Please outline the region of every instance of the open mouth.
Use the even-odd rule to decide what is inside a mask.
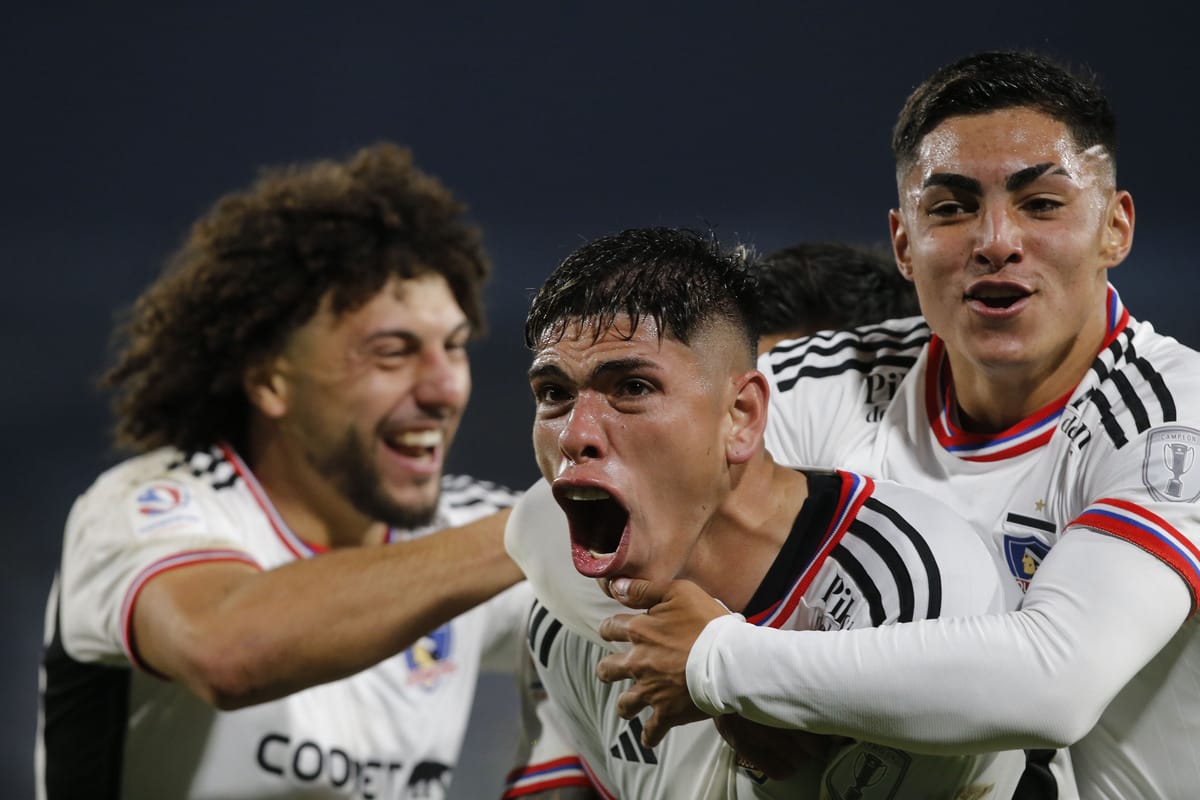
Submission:
[[[628,530],[629,514],[626,508],[606,490],[593,486],[571,485],[557,485],[554,492],[557,501],[566,514],[571,536],[573,561],[577,570],[583,575],[594,578],[608,576],[623,565],[628,549]]]
[[[1030,296],[1031,292],[1014,286],[982,286],[964,294],[966,300],[978,303],[992,309],[1007,309],[1022,300]]]
[[[385,439],[386,445],[392,450],[407,458],[420,462],[435,462],[438,452],[443,443],[443,432],[438,429],[404,431],[396,435]]]

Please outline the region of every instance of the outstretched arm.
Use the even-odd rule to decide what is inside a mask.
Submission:
[[[678,690],[679,655],[686,657],[686,688],[697,709],[713,715],[732,713],[767,724],[860,738],[919,752],[956,753],[1069,745],[1089,731],[1113,697],[1172,638],[1191,610],[1191,596],[1185,583],[1165,563],[1123,541],[1086,530],[1073,530],[1058,543],[1043,562],[1019,611],[989,616],[939,619],[845,632],[782,631],[743,624],[736,616],[714,614],[689,649],[696,619],[675,637],[663,635],[664,614],[647,613],[609,630],[627,630],[634,647],[621,660],[606,658],[605,679],[635,678],[621,713],[651,705],[660,721],[656,735],[690,717]],[[673,625],[691,591],[673,585]]]
[[[261,572],[241,563],[196,564],[163,573],[147,581],[132,611],[132,647],[145,666],[188,687],[203,700],[221,708],[235,708],[275,699],[311,686],[351,675],[407,648],[422,635],[521,580],[520,571],[504,552],[502,538],[507,509],[469,524],[406,542],[338,551]]]

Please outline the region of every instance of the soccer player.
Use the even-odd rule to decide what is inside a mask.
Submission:
[[[123,347],[105,382],[116,393],[117,437],[139,453],[108,471],[76,502],[67,521],[61,568],[48,606],[38,758],[40,798],[440,797],[458,756],[481,658],[515,659],[529,597],[510,591],[469,612],[522,577],[502,549],[503,515],[491,514],[515,498],[501,487],[467,477],[442,476],[445,459],[471,388],[466,346],[484,327],[481,287],[490,270],[477,229],[464,219],[464,208],[441,184],[415,167],[407,150],[386,144],[362,150],[346,162],[323,161],[269,172],[248,189],[225,196],[195,226],[165,273],[140,296],[123,331]]]
[[[651,798],[856,796],[866,789],[888,797],[1010,797],[1025,760],[1019,751],[968,758],[917,755],[867,743],[852,743],[826,759],[811,759],[785,780],[769,780],[760,770],[742,767],[712,725],[679,729],[653,749],[642,746],[640,721],[623,722],[614,710],[621,688],[598,683],[593,668],[607,650],[597,644],[598,602],[574,602],[582,581],[565,570],[567,551],[580,575],[605,583],[619,576],[658,581],[688,577],[758,626],[826,631],[1000,610],[1004,594],[986,549],[976,538],[957,535],[964,522],[929,496],[851,472],[791,469],[775,464],[763,448],[768,381],[754,366],[756,299],[753,277],[741,260],[694,233],[669,229],[637,229],[592,241],[565,259],[536,294],[526,323],[526,343],[535,352],[529,374],[536,407],[533,437],[540,471],[543,521],[526,507],[509,524],[508,545],[520,564],[554,553],[560,568],[530,570],[540,602],[530,619],[529,642],[542,682],[561,710],[568,731],[603,797]],[[547,513],[544,499],[550,487],[568,522],[569,536],[560,531],[561,513]]]
[[[900,206],[889,214],[894,252],[901,271],[914,282],[928,323],[895,323],[834,338],[782,344],[760,361],[773,387],[767,448],[784,463],[845,463],[866,473],[934,491],[967,518],[991,546],[1020,606],[1007,614],[975,619],[944,619],[820,636],[746,627],[688,584],[615,586],[636,607],[667,601],[649,614],[614,618],[605,633],[634,641],[633,650],[601,665],[606,679],[639,678],[621,704],[628,716],[650,703],[658,711],[645,727],[651,744],[673,723],[705,714],[738,713],[760,721],[849,736],[873,735],[893,746],[943,752],[1070,746],[1083,798],[1185,798],[1200,786],[1200,679],[1200,640],[1194,615],[1200,584],[1200,469],[1194,465],[1200,439],[1200,356],[1129,315],[1106,276],[1131,250],[1134,202],[1117,184],[1115,120],[1109,104],[1095,84],[1036,54],[1002,52],[975,55],[940,69],[913,91],[893,133]]]

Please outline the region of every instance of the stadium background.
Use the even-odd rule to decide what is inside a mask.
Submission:
[[[197,216],[221,193],[250,182],[260,165],[343,154],[382,138],[412,145],[419,163],[455,189],[484,227],[497,272],[488,294],[492,334],[473,350],[476,392],[451,461],[452,468],[520,487],[536,477],[527,436],[530,416],[519,327],[531,292],[557,260],[589,237],[651,223],[713,227],[724,241],[743,240],[764,251],[807,238],[883,243],[894,188],[887,144],[890,125],[905,93],[933,67],[972,50],[1030,46],[1095,69],[1114,102],[1122,125],[1121,182],[1137,199],[1137,246],[1113,278],[1131,311],[1193,346],[1200,346],[1200,280],[1193,264],[1197,201],[1195,11],[1180,4],[1091,4],[1085,12],[1060,4],[960,6],[866,3],[567,3],[323,4],[310,8],[274,0],[245,4],[66,4],[9,8],[0,32],[2,182],[0,254],[5,290],[0,322],[9,387],[3,394],[3,561],[0,588],[5,646],[0,675],[0,796],[31,797],[37,671],[43,608],[69,503],[115,455],[108,448],[106,403],[92,385],[107,360],[106,342],[114,312],[130,302]],[[488,678],[452,796],[492,798],[510,754],[513,701],[506,681]]]

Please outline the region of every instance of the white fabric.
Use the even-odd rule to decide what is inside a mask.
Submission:
[[[737,766],[732,752],[709,722],[676,728],[652,751],[639,746],[640,723],[620,720],[614,708],[627,683],[604,685],[594,677],[595,664],[613,646],[600,640],[596,628],[604,617],[629,610],[603,595],[594,582],[579,575],[571,563],[566,520],[544,484],[532,486],[515,507],[505,536],[509,552],[525,571],[544,610],[536,606],[529,641],[540,679],[563,713],[565,730],[607,795],[625,798],[806,798],[853,796],[852,787],[873,792],[862,797],[920,798],[960,796],[997,800],[1010,797],[1026,761],[1021,751],[972,758],[921,756],[874,744],[856,744],[841,751],[828,766],[814,763],[789,780],[775,781]],[[931,583],[941,585],[940,613],[952,615],[984,614],[1004,607],[1001,586],[985,548],[974,538],[956,534],[963,521],[935,500],[891,483],[880,482],[862,489],[915,528],[938,567],[934,581],[902,529],[874,507],[861,507],[853,519],[877,531],[899,556],[906,580],[911,580],[917,617],[930,607]],[[817,638],[833,627],[855,628],[874,624],[864,590],[827,549],[827,557],[820,557],[797,575],[811,578],[806,587],[795,587],[796,609],[773,623],[794,629],[812,629]],[[847,520],[836,543],[866,569],[888,615],[883,624],[895,622],[899,582]],[[721,623],[748,630],[774,630],[747,624],[741,615],[727,615]],[[764,655],[751,648],[737,656],[744,662],[758,662]]]
[[[951,437],[951,444],[996,460],[968,461],[938,440],[927,412],[927,371],[941,364],[930,359],[929,330],[914,319],[781,345],[759,361],[773,385],[767,445],[784,464],[836,463],[936,493],[970,521],[1012,586],[1011,608],[1025,601],[1021,612],[988,620],[947,620],[827,637],[799,635],[787,660],[736,658],[749,647],[779,651],[780,634],[722,624],[707,632],[688,660],[698,701],[709,708],[737,706],[806,728],[852,732],[873,724],[896,745],[963,751],[983,744],[1026,747],[1072,741],[1081,797],[1108,799],[1193,797],[1200,782],[1200,637],[1192,617],[1199,586],[1196,541],[1200,536],[1200,466],[1194,463],[1200,440],[1200,356],[1141,322],[1117,323],[1112,340],[1046,430],[1050,440],[1019,452],[1038,430],[1037,415],[975,451],[969,437]],[[1124,312],[1112,292],[1113,316],[1122,321]],[[791,689],[784,695],[770,695],[783,679]]]
[[[48,617],[47,642],[60,641],[63,652],[47,683],[43,712],[45,721],[58,720],[56,674],[94,675],[101,666],[128,687],[127,704],[112,706],[104,717],[63,717],[57,735],[120,742],[120,786],[93,784],[89,796],[97,798],[363,798],[442,797],[457,761],[482,658],[494,653],[512,669],[516,665],[515,646],[532,598],[524,582],[440,628],[408,650],[352,677],[300,691],[286,698],[230,712],[215,711],[182,688],[131,666],[126,630],[133,597],[146,578],[162,568],[225,557],[252,562],[266,570],[313,554],[288,530],[234,453],[217,449],[185,459],[178,452],[164,449],[131,459],[104,474],[75,504],[68,522],[60,577]],[[513,501],[508,491],[470,478],[446,477],[435,526],[420,532],[392,531],[392,538],[405,538],[473,520]],[[59,770],[87,770],[71,751],[47,750],[39,740],[39,797],[45,797],[45,776]]]

